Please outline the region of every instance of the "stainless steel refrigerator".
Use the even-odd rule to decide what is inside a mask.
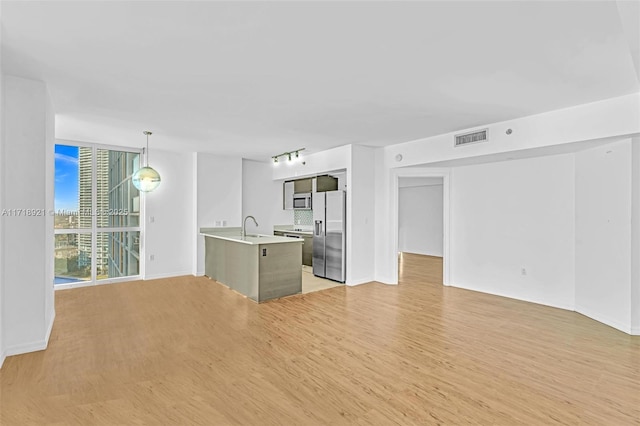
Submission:
[[[318,192],[313,193],[312,204],[314,229],[313,234],[313,273],[317,276],[345,283],[346,233],[346,196],[345,191],[339,190],[338,191]]]

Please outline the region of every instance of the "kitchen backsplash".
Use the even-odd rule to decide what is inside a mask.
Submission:
[[[313,210],[294,210],[294,225],[311,226],[313,225]]]

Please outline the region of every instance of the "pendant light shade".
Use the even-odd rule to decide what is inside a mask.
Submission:
[[[148,139],[152,132],[144,131],[143,133],[147,136],[146,159],[146,165],[138,169],[132,176],[132,183],[137,189],[143,192],[150,192],[156,189],[160,184],[161,178],[158,172],[148,165],[149,154],[148,145]]]
[[[132,177],[133,185],[138,189],[143,192],[150,192],[157,188],[160,184],[161,180],[159,173],[154,169],[150,167],[146,166],[137,170]]]

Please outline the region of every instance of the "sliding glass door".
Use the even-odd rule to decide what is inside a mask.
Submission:
[[[139,192],[132,184],[131,177],[140,165],[140,151],[91,145],[70,145],[56,144],[55,150],[55,283],[57,288],[71,287],[139,278],[140,274],[141,205]]]

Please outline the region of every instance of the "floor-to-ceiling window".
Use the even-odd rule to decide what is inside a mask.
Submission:
[[[70,145],[56,144],[55,152],[55,283],[58,288],[126,280],[140,277],[140,239],[141,235],[140,220],[140,194],[131,181],[131,176],[139,166],[140,151],[90,145]]]

